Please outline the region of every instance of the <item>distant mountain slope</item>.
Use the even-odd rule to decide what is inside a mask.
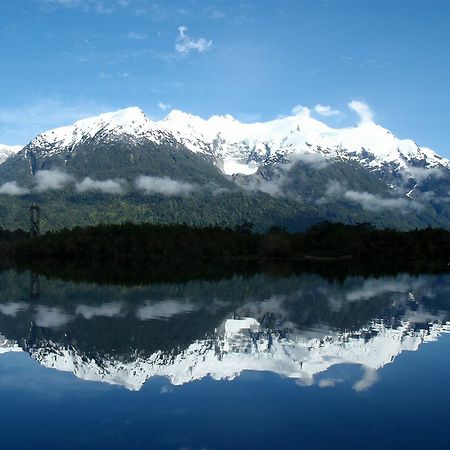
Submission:
[[[17,153],[24,147],[19,145],[13,146],[12,146],[0,144],[0,164],[1,164],[9,157],[16,154]]]
[[[229,116],[214,116],[207,120],[175,110],[159,122],[152,121],[138,108],[134,107],[78,121],[72,125],[41,133],[21,150],[0,164],[0,226],[9,227],[27,222],[22,213],[30,201],[41,203],[55,220],[53,227],[126,220],[174,222],[181,221],[196,225],[210,224],[231,226],[243,221],[253,221],[260,230],[276,224],[299,230],[319,220],[368,221],[378,226],[404,228],[448,225],[450,217],[450,162],[429,149],[417,146],[413,141],[398,139],[387,130],[369,121],[352,128],[334,129],[311,117],[307,111],[265,123],[244,124]]]

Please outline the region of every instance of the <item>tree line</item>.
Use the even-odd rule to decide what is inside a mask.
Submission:
[[[404,232],[391,229],[379,230],[366,223],[354,225],[339,223],[324,222],[310,227],[307,231],[299,233],[289,233],[283,228],[273,227],[265,233],[255,233],[251,223],[245,223],[233,228],[206,227],[198,228],[182,224],[167,225],[141,224],[100,225],[81,228],[65,229],[50,232],[35,238],[30,238],[28,234],[20,230],[12,231],[0,230],[0,251],[2,255],[14,258],[39,257],[60,259],[101,257],[111,259],[122,257],[189,258],[300,258],[312,260],[350,259],[356,261],[422,260],[433,261],[445,266],[450,262],[450,230],[428,228]]]

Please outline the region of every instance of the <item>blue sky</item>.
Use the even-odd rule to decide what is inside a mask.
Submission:
[[[40,131],[67,124],[86,116],[134,105],[140,106],[152,119],[163,118],[172,107],[203,116],[229,113],[243,121],[266,120],[289,114],[295,105],[305,105],[312,109],[318,104],[331,107],[320,118],[334,127],[352,125],[358,119],[346,104],[353,100],[364,100],[374,112],[376,122],[390,129],[400,137],[409,137],[450,158],[450,25],[450,1],[444,0],[351,0],[208,1],[204,0],[167,1],[126,0],[0,0],[0,47],[1,51],[0,90],[0,144],[26,143]]]

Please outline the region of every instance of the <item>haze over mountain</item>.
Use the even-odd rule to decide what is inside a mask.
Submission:
[[[152,121],[136,106],[78,121],[71,125],[41,133],[20,151],[8,150],[11,154],[0,166],[0,204],[5,212],[0,225],[11,228],[14,220],[24,223],[18,215],[29,201],[41,202],[48,213],[48,227],[95,223],[101,221],[127,221],[185,222],[191,224],[232,226],[245,221],[253,222],[261,229],[274,225],[286,226],[291,229],[302,229],[319,220],[368,221],[376,225],[404,228],[431,226],[447,226],[449,216],[450,162],[429,148],[419,146],[411,140],[398,138],[389,131],[374,122],[369,108],[362,102],[354,101],[348,104],[361,118],[355,127],[333,128],[314,118],[307,107],[295,107],[293,115],[267,122],[243,123],[230,116],[212,116],[208,120],[174,109],[162,121]],[[11,207],[13,197],[17,206]]]

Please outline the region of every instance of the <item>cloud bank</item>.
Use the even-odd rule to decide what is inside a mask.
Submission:
[[[97,317],[119,317],[122,313],[123,306],[121,302],[111,302],[109,303],[105,303],[98,306],[88,305],[78,305],[76,309],[76,314],[80,315],[87,320]]]
[[[190,302],[174,300],[167,300],[155,303],[147,302],[145,306],[138,308],[136,312],[136,317],[140,320],[161,320],[170,318],[177,315],[191,313],[199,309],[198,306]]]
[[[0,194],[10,195],[14,196],[18,196],[23,195],[29,192],[29,190],[25,188],[19,187],[16,181],[11,181],[13,182],[7,182],[0,186]]]
[[[86,177],[82,182],[76,183],[76,187],[77,191],[82,193],[91,191],[96,192],[94,191],[110,194],[121,194],[123,191],[123,180],[112,180],[110,179],[102,181],[91,179],[90,177]]]
[[[58,169],[53,170],[41,170],[36,172],[34,182],[34,186],[33,190],[39,192],[45,192],[51,190],[60,190],[69,185],[73,185],[78,193],[96,192],[113,195],[123,194],[128,186],[127,182],[122,179],[115,179],[97,180],[90,177],[86,177],[81,181],[76,181],[75,177]],[[137,189],[149,195],[156,194],[167,196],[189,195],[195,191],[204,189],[209,191],[214,195],[229,191],[225,188],[219,187],[213,183],[209,183],[202,187],[196,184],[175,180],[167,176],[163,177],[140,176],[135,179],[134,185]],[[0,194],[19,196],[29,193],[31,189],[25,188],[18,185],[16,181],[7,182],[0,186]]]
[[[144,191],[145,194],[160,194],[168,196],[184,195],[188,195],[197,189],[196,185],[190,183],[174,180],[168,177],[139,176],[136,180],[135,185],[137,189]]]
[[[408,210],[420,210],[424,206],[415,201],[402,197],[385,198],[377,194],[373,194],[365,191],[357,191],[347,188],[337,180],[333,180],[328,183],[325,193],[325,196],[319,199],[318,203],[321,204],[325,203],[332,199],[340,199],[347,200],[360,205],[365,211],[377,212],[385,210],[398,210],[401,212],[405,212]]]
[[[57,169],[53,170],[41,170],[35,173],[36,190],[40,192],[51,190],[60,190],[66,185],[73,181],[73,177]]]

